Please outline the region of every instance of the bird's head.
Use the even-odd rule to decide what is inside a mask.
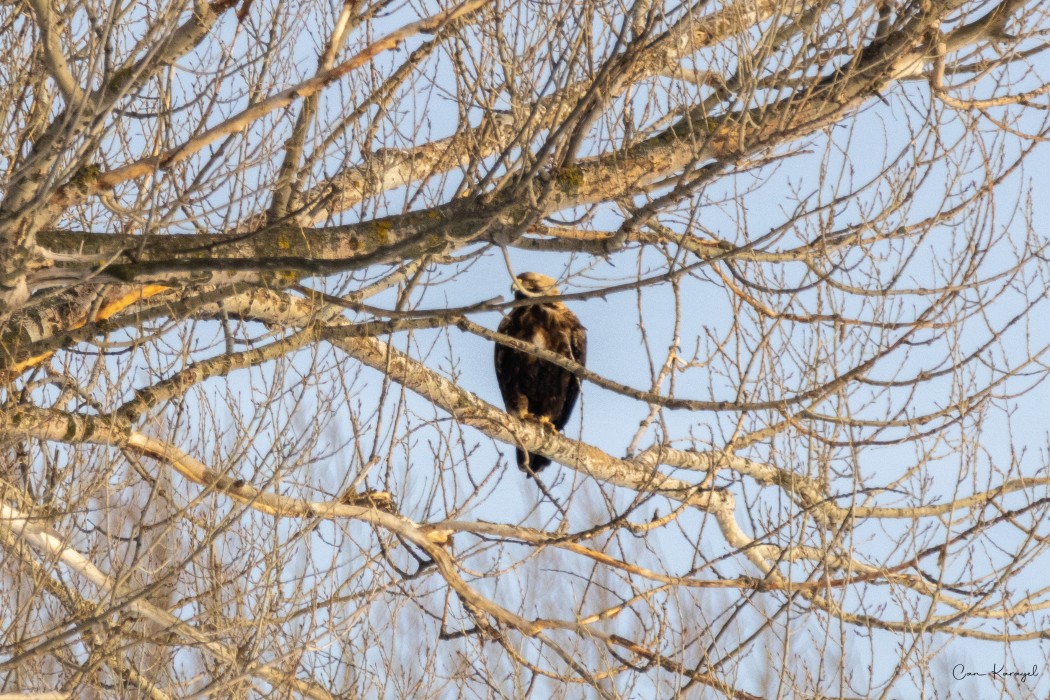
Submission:
[[[513,288],[515,298],[520,300],[531,297],[540,296],[552,296],[560,294],[559,290],[554,279],[545,275],[533,272],[527,272],[517,275]]]

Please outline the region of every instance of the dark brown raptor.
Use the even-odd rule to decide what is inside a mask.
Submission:
[[[507,411],[520,418],[539,422],[561,431],[571,414],[580,392],[580,380],[569,371],[534,356],[496,343],[495,366],[496,376]],[[571,359],[582,365],[586,359],[586,330],[572,311],[558,300],[517,307],[503,319],[498,328],[499,332]],[[527,272],[517,276],[514,290],[515,298],[520,300],[536,296],[552,296],[561,294],[553,279],[539,273]],[[551,463],[549,458],[533,453],[526,454],[519,449],[516,454],[518,467],[531,476]]]

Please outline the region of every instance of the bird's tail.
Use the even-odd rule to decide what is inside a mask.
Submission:
[[[530,478],[552,462],[549,458],[533,453],[528,453],[528,459],[526,464],[526,453],[517,449],[516,454],[518,467]]]

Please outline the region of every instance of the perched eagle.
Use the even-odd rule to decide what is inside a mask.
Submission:
[[[507,411],[520,418],[540,422],[560,431],[566,424],[580,392],[580,380],[567,370],[529,354],[496,343],[495,366],[496,376]],[[559,301],[517,307],[498,325],[499,332],[571,359],[582,365],[586,358],[586,333],[577,316]],[[517,276],[514,290],[515,298],[520,300],[536,296],[554,296],[560,293],[551,277],[527,271]],[[518,467],[530,475],[549,465],[551,460],[547,457],[517,450]]]

